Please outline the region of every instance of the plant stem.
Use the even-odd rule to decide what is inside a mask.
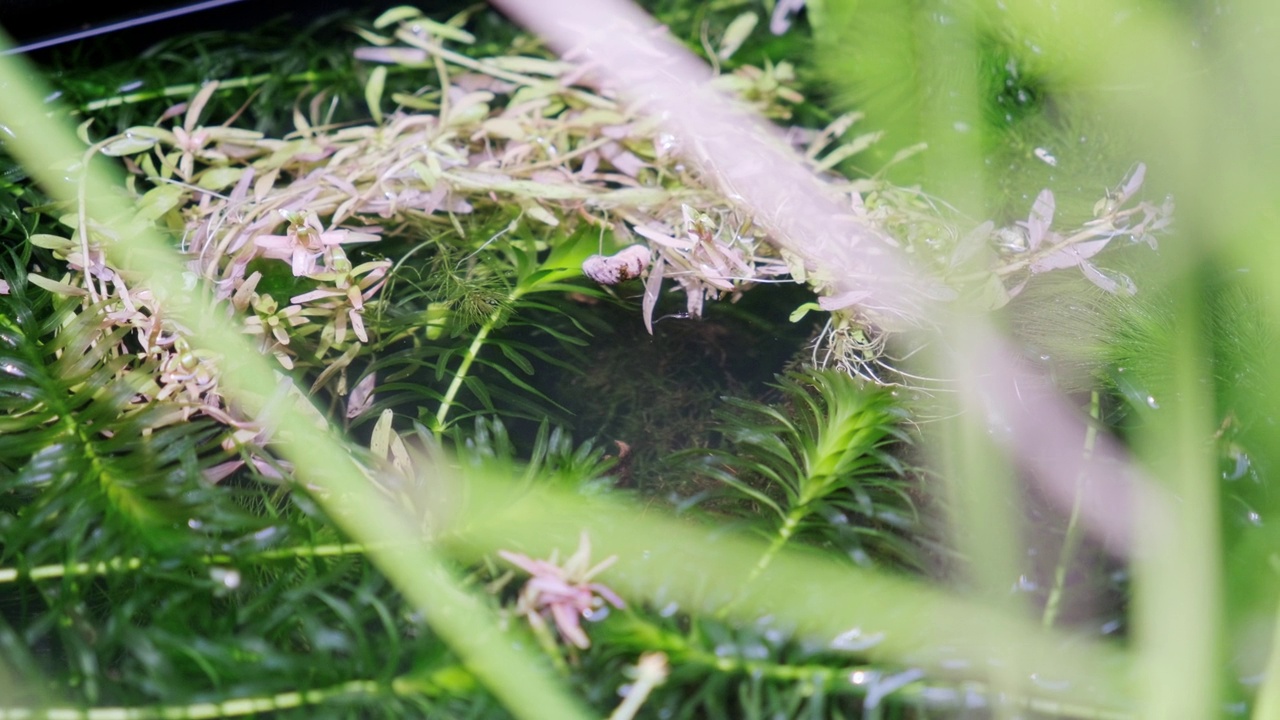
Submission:
[[[882,665],[870,664],[836,666],[818,663],[780,662],[768,659],[752,659],[737,655],[719,655],[692,644],[684,635],[641,621],[653,631],[664,653],[673,667],[702,669],[728,675],[744,675],[789,684],[802,684],[833,695],[867,696],[873,693],[881,695],[881,702],[893,701],[896,706],[943,711],[961,709],[966,697],[979,696],[994,704],[998,699],[1006,708],[1023,709],[1040,715],[1087,720],[1131,720],[1133,714],[1116,707],[1073,702],[1030,694],[999,694],[988,684],[972,680],[964,681],[963,687],[917,679],[901,683],[902,675],[886,671]],[[886,684],[898,684],[895,689],[885,692]]]
[[[0,720],[23,720],[39,718],[63,720],[192,720],[252,715],[319,704],[339,696],[376,696],[396,693],[395,684],[387,685],[372,680],[354,680],[323,689],[284,692],[274,695],[241,698],[217,702],[209,702],[186,705],[162,705],[131,707],[99,707],[95,708],[63,707],[30,708],[18,707],[0,708]]]
[[[140,569],[144,564],[144,558],[135,557],[131,558],[119,558],[93,563],[87,562],[39,566],[24,570],[17,568],[0,568],[0,583],[14,582],[20,579],[42,580],[81,576],[99,576],[113,573]],[[329,557],[364,554],[370,549],[368,545],[357,543],[343,543],[311,546],[299,546],[267,550],[239,560],[228,555],[205,555],[200,560],[209,564],[230,564],[240,561],[252,562],[296,558]]]
[[[1087,474],[1083,468],[1077,480],[1076,489],[1068,524],[1055,571],[1053,584],[1042,615],[1042,626],[1050,629],[1055,623],[1060,611],[1067,573],[1081,542],[1080,519],[1083,497],[1087,487]],[[1091,393],[1090,408],[1090,418],[1094,421],[1087,424],[1083,452],[1085,463],[1092,457],[1097,437],[1097,424],[1100,419],[1100,399],[1098,391]]]
[[[745,592],[768,567],[772,561],[794,534],[801,521],[808,513],[806,507],[802,505],[791,509],[774,537],[743,583],[740,591],[735,598],[720,608],[716,615],[720,619],[724,619],[743,597]]]
[[[654,688],[664,682],[669,673],[668,663],[665,654],[658,652],[643,653],[635,667],[636,677],[629,693],[610,716],[608,720],[632,720]]]
[[[1263,677],[1262,684],[1257,694],[1253,712],[1251,717],[1257,720],[1280,717],[1280,623],[1274,625],[1271,651]],[[1280,612],[1276,615],[1280,619]]]
[[[775,537],[750,573],[746,582],[748,585],[767,569],[773,559],[794,534],[800,522],[808,512],[804,505],[791,509]]]
[[[186,83],[178,85],[168,86],[154,90],[145,90],[96,100],[85,104],[80,108],[83,112],[90,113],[107,108],[166,97],[186,97],[198,92],[202,86],[198,83]],[[259,74],[219,81],[219,90],[249,87],[261,84],[272,79],[274,75],[267,73]],[[304,83],[311,83],[332,78],[334,74],[307,71],[289,76],[284,81],[291,84]]]
[[[523,289],[518,286],[511,291],[505,303],[494,309],[479,330],[466,352],[458,369],[454,375],[436,414],[434,432],[438,435],[445,431],[447,417],[471,368],[489,335],[497,326],[511,305],[515,303],[523,293]]]

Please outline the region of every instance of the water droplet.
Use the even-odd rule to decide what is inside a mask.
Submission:
[[[867,682],[869,676],[867,672],[862,670],[857,670],[850,673],[849,682],[854,685],[861,685]]]
[[[1227,481],[1234,481],[1239,480],[1250,472],[1252,464],[1249,455],[1241,450],[1237,449],[1233,449],[1231,453],[1235,462],[1232,470],[1222,473],[1223,479]]]
[[[610,612],[610,608],[608,604],[603,604],[597,608],[590,608],[582,612],[583,618],[591,622],[598,622],[603,620],[609,616]]]
[[[1155,398],[1151,395],[1146,395],[1146,405],[1152,409],[1159,409],[1159,405]]]
[[[188,520],[187,524],[190,529],[196,530],[200,530],[203,526],[203,522],[197,519],[193,518]]]

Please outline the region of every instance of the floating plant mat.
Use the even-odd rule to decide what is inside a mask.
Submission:
[[[699,319],[708,300],[735,299],[757,283],[806,281],[818,296],[795,315],[814,309],[831,315],[814,348],[813,363],[888,384],[901,381],[890,365],[886,325],[928,327],[927,317],[881,318],[859,306],[857,292],[832,295],[833,279],[820,264],[779,251],[746,211],[700,183],[698,174],[680,159],[681,139],[657,132],[655,121],[580,83],[589,70],[564,61],[528,56],[470,57],[451,48],[475,41],[457,22],[443,25],[407,8],[381,16],[355,56],[364,60],[434,70],[441,82],[414,94],[392,94],[397,110],[384,116],[386,67],[375,66],[364,89],[373,124],[332,126],[323,96],[294,110],[294,131],[278,139],[202,117],[219,84],[211,81],[155,124],[94,140],[91,120],[80,128],[91,152],[125,159],[138,200],[137,223],[160,223],[180,238],[193,280],[238,314],[285,371],[300,363],[315,372],[311,392],[330,386],[347,395],[348,366],[410,336],[426,341],[478,326],[477,340],[460,358],[431,425],[443,431],[485,338],[509,321],[521,305],[566,292],[602,296],[598,290],[565,282],[584,275],[604,286],[642,279],[641,318],[651,330],[657,301],[668,288],[684,294],[686,317]],[[1147,242],[1168,223],[1171,205],[1132,204],[1145,174],[1141,166],[1095,206],[1095,218],[1072,232],[1054,228],[1054,195],[1045,190],[1036,199],[1026,220],[1004,229],[987,223],[968,228],[917,193],[873,181],[832,182],[856,218],[874,228],[884,243],[909,251],[941,297],[976,297],[987,307],[1000,307],[1038,273],[1074,267],[1108,293],[1133,293],[1132,281],[1095,265],[1092,258],[1117,239]],[[105,263],[97,230],[73,212],[63,217],[72,237],[37,235],[32,241],[67,260],[72,274],[62,277],[31,276],[33,282],[107,311],[103,332],[130,331],[159,370],[154,398],[174,401],[182,419],[205,413],[225,423],[253,423],[227,414],[217,390],[218,357],[185,351],[180,328],[166,327],[161,303],[130,291],[130,283]],[[747,66],[719,78],[720,84],[766,116],[785,118],[802,96],[788,87],[791,66],[781,63],[764,69]],[[871,135],[842,139],[857,119],[851,114],[818,132],[799,133],[799,148],[818,173],[871,144]],[[378,376],[370,371],[346,412],[353,418],[367,411]],[[418,305],[380,295],[400,267]],[[438,277],[411,277],[413,256],[432,255]],[[366,327],[371,315],[386,328],[373,338]]]
[[[78,467],[45,473],[35,458],[17,471],[14,524],[29,536],[54,526],[56,542],[11,551],[43,577],[102,584],[80,594],[22,586],[42,620],[106,605],[139,577],[152,584],[146,598],[115,612],[131,620],[107,639],[124,655],[131,690],[117,696],[92,669],[71,672],[87,703],[169,701],[206,680],[225,698],[262,697],[261,709],[384,702],[391,712],[485,712],[492,704],[467,666],[450,652],[302,492],[291,492],[292,467],[273,453],[273,417],[229,401],[221,389],[226,356],[190,345],[164,298],[109,261],[103,248],[143,227],[161,227],[182,254],[188,292],[206,294],[276,364],[280,396],[318,399],[314,420],[353,428],[367,447],[352,448],[379,489],[433,524],[432,511],[407,489],[446,443],[464,465],[501,464],[530,482],[607,495],[626,469],[628,447],[574,442],[547,422],[572,410],[541,381],[547,367],[574,378],[583,345],[628,321],[638,337],[678,322],[710,334],[712,310],[782,284],[811,291],[781,314],[793,323],[816,321],[810,347],[794,347],[796,370],[777,381],[770,403],[732,401],[715,425],[719,448],[681,456],[679,470],[717,490],[710,516],[751,526],[771,543],[748,567],[746,585],[768,575],[778,554],[800,544],[855,565],[919,570],[928,560],[909,468],[889,450],[907,438],[908,419],[886,387],[939,390],[897,363],[896,333],[932,329],[936,317],[878,314],[838,285],[822,262],[782,250],[748,209],[716,189],[682,155],[696,139],[664,135],[656,121],[591,82],[591,68],[551,58],[526,39],[511,54],[478,54],[466,13],[443,23],[400,7],[360,30],[367,122],[340,121],[327,95],[302,98],[292,109],[292,129],[276,138],[209,111],[227,84],[211,80],[153,122],[110,133],[88,119],[79,128],[88,153],[118,158],[128,171],[135,213],[107,228],[72,205],[51,210],[63,227],[33,232],[4,290],[47,323],[6,325],[14,346],[45,364],[72,401],[52,392],[48,414],[22,441],[34,444],[57,418],[90,414],[77,436],[88,458],[108,457],[101,489],[74,483]],[[731,715],[745,707],[826,708],[824,695],[874,709],[889,696],[902,705],[959,705],[962,691],[925,687],[923,671],[851,663],[882,640],[848,633],[838,645],[809,646],[786,625],[734,623],[728,614],[691,615],[677,602],[639,609],[599,578],[612,561],[592,556],[590,535],[547,559],[510,551],[470,567],[510,623],[523,618],[560,673],[589,684],[592,705],[610,708],[625,671],[647,692],[670,672],[672,685],[653,699],[658,711]],[[1135,164],[1077,228],[1057,223],[1055,194],[1040,191],[1022,220],[1007,226],[968,220],[918,190],[835,172],[877,139],[852,114],[780,135],[878,241],[906,253],[935,298],[996,309],[1050,271],[1074,272],[1106,294],[1132,294],[1133,281],[1109,269],[1100,253],[1112,245],[1149,242],[1169,224],[1172,206],[1141,200],[1145,168]],[[735,50],[755,31],[755,14],[729,21],[712,52],[727,67],[714,81],[749,111],[786,123],[804,101],[790,63],[732,66]],[[37,655],[97,663],[93,617],[61,630],[31,630]],[[186,651],[183,604],[201,608],[207,645]],[[505,426],[532,419],[527,448],[517,452]],[[186,553],[181,574],[156,563],[176,548]],[[415,72],[424,78],[421,90],[388,90]],[[246,657],[268,669],[260,679],[243,676]],[[314,652],[331,659],[298,683]],[[31,656],[21,671],[38,678],[46,661]],[[141,632],[149,616],[165,618],[164,632]],[[67,556],[113,560],[65,566]],[[105,522],[84,510],[109,506]],[[33,488],[67,489],[62,499]]]

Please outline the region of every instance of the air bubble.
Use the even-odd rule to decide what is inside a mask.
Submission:
[[[210,569],[210,576],[213,581],[222,585],[229,590],[235,590],[241,585],[241,574],[237,569],[231,568],[220,568],[216,567]]]

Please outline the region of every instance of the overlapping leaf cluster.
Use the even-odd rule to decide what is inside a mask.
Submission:
[[[451,437],[462,463],[518,469],[528,481],[600,492],[613,458],[544,423],[523,463],[503,424],[485,415],[541,417],[554,402],[530,379],[537,365],[568,365],[560,351],[583,342],[591,305],[610,294],[574,279],[591,252],[645,245],[641,312],[650,323],[666,283],[684,293],[685,314],[697,318],[708,300],[737,297],[757,282],[801,280],[742,208],[712,191],[680,162],[681,144],[601,88],[587,89],[580,68],[536,52],[480,58],[468,54],[467,15],[445,23],[399,8],[364,30],[360,58],[431,78],[419,92],[384,95],[388,71],[372,70],[364,95],[371,124],[335,124],[321,101],[295,110],[293,131],[279,139],[205,117],[220,85],[209,83],[158,121],[95,140],[91,124],[81,129],[91,151],[123,159],[139,202],[133,222],[167,228],[187,260],[192,291],[208,292],[280,366],[329,403],[330,420],[353,425],[378,416],[367,457],[371,478],[396,499],[421,476],[414,454],[440,452],[439,437]],[[345,546],[303,492],[288,485],[289,467],[271,456],[271,424],[225,402],[219,391],[219,357],[191,350],[159,299],[108,263],[101,248],[116,239],[72,208],[56,208],[63,229],[22,230],[53,263],[20,256],[5,272],[2,394],[11,412],[0,444],[6,494],[3,579],[11,588],[0,645],[31,691],[10,706],[131,705],[155,714],[312,713],[314,704],[334,716],[493,713],[494,702],[352,544]],[[816,308],[833,314],[814,357],[845,372],[806,372],[783,381],[784,406],[735,401],[725,421],[725,447],[703,459],[701,469],[767,518],[761,527],[772,543],[759,568],[792,541],[832,548],[857,561],[919,566],[917,511],[888,445],[903,439],[891,398],[850,379],[884,356],[886,337],[840,299],[823,296]],[[595,641],[589,650],[557,643],[544,626],[514,641],[540,643],[566,678],[587,680],[587,699],[600,709],[615,707],[626,676],[644,653],[665,652],[673,671],[645,711],[662,716],[868,712],[917,676],[882,685],[847,655],[865,647],[804,648],[782,627],[734,628],[720,618],[691,618],[674,609],[633,607],[585,630]],[[1033,273],[1069,264],[1091,273],[1091,258],[1111,239],[1160,229],[1168,209],[1121,209],[1137,190],[1134,180],[1083,231],[1052,230],[1052,200],[1042,196],[1023,229],[972,231],[915,191],[833,177],[861,219],[886,229],[926,270],[967,294],[986,287],[998,305]],[[763,114],[784,120],[800,100],[789,64],[735,67],[718,81]],[[815,171],[830,171],[874,141],[872,134],[845,139],[855,116],[793,135]],[[534,574],[506,618],[563,616],[563,597],[593,605],[590,596],[526,591],[555,574],[548,560],[523,558]],[[488,581],[497,603],[515,598],[513,578],[494,561],[471,576],[476,586]],[[717,55],[727,62],[750,28],[738,22]],[[419,421],[413,433],[394,433],[392,409]]]

